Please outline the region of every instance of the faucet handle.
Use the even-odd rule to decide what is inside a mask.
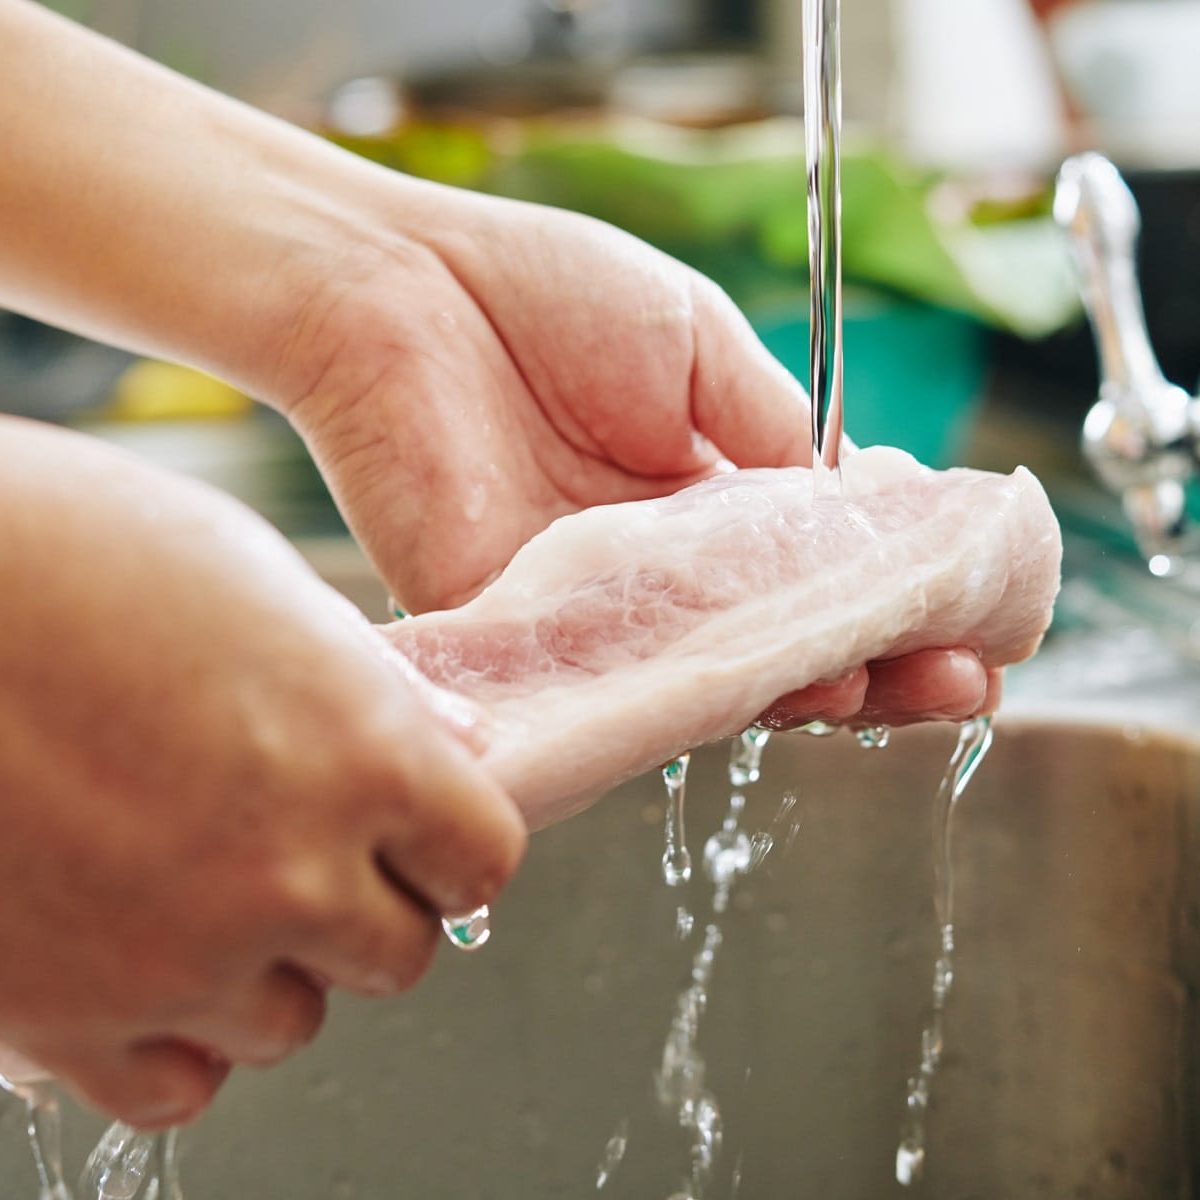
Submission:
[[[1157,575],[1177,571],[1180,556],[1200,549],[1200,535],[1189,527],[1185,511],[1185,485],[1197,472],[1197,448],[1200,443],[1200,403],[1163,376],[1148,335],[1137,277],[1135,255],[1141,220],[1134,198],[1113,163],[1097,153],[1087,153],[1068,159],[1059,171],[1054,204],[1055,220],[1068,236],[1085,306],[1097,345],[1101,378],[1099,397],[1084,423],[1083,450],[1095,472],[1108,488],[1120,495],[1142,551]]]
[[[1086,153],[1065,160],[1059,172],[1054,199],[1054,219],[1067,235],[1079,279],[1083,301],[1096,338],[1100,360],[1102,387],[1130,389],[1159,383],[1163,378],[1149,339],[1136,271],[1136,246],[1141,224],[1135,199],[1113,164],[1098,153]]]

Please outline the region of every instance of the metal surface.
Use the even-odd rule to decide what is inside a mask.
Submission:
[[[585,815],[535,838],[526,868],[495,913],[495,938],[481,955],[444,954],[419,990],[394,1002],[341,1002],[319,1043],[279,1071],[240,1074],[185,1144],[182,1179],[188,1200],[388,1200],[398,1197],[534,1200],[595,1195],[596,1165],[621,1119],[629,1118],[628,1151],[600,1196],[653,1200],[670,1195],[686,1169],[684,1138],[657,1110],[651,1080],[699,932],[686,947],[673,935],[678,894],[660,880],[662,785],[650,777],[625,788]],[[935,1200],[1152,1200],[1195,1196],[1200,1178],[1194,990],[1200,983],[1200,751],[1180,743],[1087,729],[1015,727],[1000,724],[994,750],[962,802],[957,825],[958,974],[947,1015],[947,1047],[930,1109],[928,1172],[917,1193]],[[764,780],[748,792],[747,829],[768,825],[786,788],[797,790],[802,827],[789,854],[774,852],[734,895],[699,1041],[725,1121],[725,1144],[710,1200],[729,1196],[732,1165],[741,1159],[740,1200],[870,1200],[903,1193],[891,1179],[907,1074],[915,1064],[937,942],[931,903],[930,802],[954,736],[946,726],[898,733],[888,750],[864,752],[849,739],[778,738],[767,750]],[[721,820],[724,753],[697,753],[692,766],[689,830],[694,853]],[[12,1108],[0,1120],[0,1193],[8,1200],[34,1195],[18,1116]],[[78,1164],[100,1123],[74,1119],[69,1152]],[[701,883],[690,894],[700,930],[706,918]]]
[[[1132,194],[1111,162],[1096,153],[1069,158],[1060,171],[1054,206],[1055,219],[1068,234],[1099,355],[1101,383],[1099,399],[1088,414],[1083,433],[1083,450],[1100,479],[1121,497],[1143,553],[1158,575],[1179,570],[1181,556],[1194,551],[1200,543],[1186,516],[1185,484],[1197,473],[1197,448],[1200,443],[1200,402],[1164,378],[1148,336],[1137,277],[1135,255],[1141,220]]]

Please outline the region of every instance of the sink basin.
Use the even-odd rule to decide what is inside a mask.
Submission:
[[[534,838],[526,867],[495,913],[492,943],[474,956],[445,950],[419,990],[394,1002],[337,1001],[328,1028],[314,1047],[275,1072],[240,1072],[185,1143],[184,1180],[187,1199],[381,1200],[393,1196],[535,1200],[595,1194],[651,1200],[671,1196],[688,1172],[689,1138],[654,1095],[664,1039],[711,915],[711,887],[698,869],[687,888],[667,889],[660,875],[663,803],[657,778],[629,783],[589,813]],[[1200,1068],[1193,993],[1200,980],[1200,747],[1123,729],[1000,722],[994,747],[963,800],[956,821],[957,978],[947,1007],[945,1052],[929,1106],[927,1172],[916,1193],[948,1200],[1187,1197],[1200,1185]],[[835,1200],[902,1195],[893,1169],[908,1077],[917,1066],[938,941],[931,901],[931,799],[953,742],[953,730],[945,726],[897,732],[887,750],[864,751],[849,737],[778,736],[767,749],[762,781],[747,790],[746,829],[770,828],[789,790],[800,829],[789,849],[784,827],[761,867],[737,884],[727,909],[698,1045],[725,1132],[708,1197],[730,1197],[737,1170],[740,1200],[809,1196]],[[725,812],[724,746],[694,756],[687,817],[693,860]],[[15,1104],[0,1117],[0,1177],[11,1200],[37,1195]],[[100,1127],[93,1117],[69,1111],[68,1155],[76,1168]],[[688,904],[696,925],[685,944],[676,931],[678,905]],[[597,1194],[597,1169],[612,1138],[610,1182]]]

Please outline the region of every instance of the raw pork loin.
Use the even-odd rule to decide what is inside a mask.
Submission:
[[[478,597],[458,610],[433,613],[387,627],[389,639],[428,680],[474,702],[483,712],[484,759],[536,826],[586,802],[606,788],[693,746],[740,731],[782,694],[845,674],[863,663],[927,648],[967,646],[990,668],[1018,661],[1034,653],[1050,620],[1059,580],[1061,545],[1057,524],[1040,483],[1024,468],[1007,477],[973,470],[932,471],[900,451],[879,447],[844,459],[842,494],[817,495],[808,469],[747,470],[712,479],[663,499],[595,508],[558,520],[519,551],[503,574]]]

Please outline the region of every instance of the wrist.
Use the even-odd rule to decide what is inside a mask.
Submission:
[[[450,231],[449,236],[468,236],[469,215],[481,198],[470,193],[409,177],[359,159],[305,135],[311,159],[291,166],[281,189],[287,196],[287,210],[277,216],[285,240],[246,365],[252,376],[244,381],[255,396],[287,415],[295,424],[310,427],[349,399],[362,397],[383,364],[420,352],[419,339],[439,336],[418,314],[428,311],[438,290],[455,284],[438,249],[439,231]]]
[[[273,367],[293,346],[294,332],[312,293],[329,290],[322,280],[351,274],[355,247],[388,227],[377,215],[417,187],[284,123],[210,91],[23,0],[0,0],[0,65],[6,84],[0,95],[0,129],[6,140],[0,169],[0,224],[7,232],[0,249],[0,305],[125,348],[203,367],[275,403],[281,402]]]

